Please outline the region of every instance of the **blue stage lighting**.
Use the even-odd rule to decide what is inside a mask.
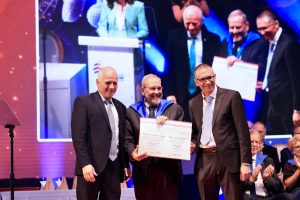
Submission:
[[[221,41],[225,38],[227,37],[228,33],[228,29],[226,25],[220,20],[212,10],[210,10],[210,14],[209,17],[205,17],[204,22],[205,25],[209,31],[216,34],[220,37]]]
[[[273,10],[280,18],[280,19],[284,21],[296,32],[299,37],[300,35],[300,2],[297,0],[281,1],[283,0],[266,0],[267,2]]]
[[[145,57],[146,61],[150,64],[152,68],[156,70],[156,71],[160,73],[164,73],[165,71],[165,58],[163,54],[155,44],[150,40],[146,40],[145,43]]]

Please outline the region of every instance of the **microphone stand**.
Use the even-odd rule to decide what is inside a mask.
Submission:
[[[10,142],[10,146],[11,152],[10,151],[11,157],[11,165],[10,182],[10,188],[11,196],[11,200],[14,200],[14,131],[15,125],[10,124],[6,124],[5,127],[9,129]]]
[[[43,30],[42,36],[43,46],[43,67],[44,71],[43,76],[43,80],[44,98],[44,137],[47,138],[48,138],[48,104],[47,87],[47,79],[46,62],[46,47],[47,31],[45,27]]]

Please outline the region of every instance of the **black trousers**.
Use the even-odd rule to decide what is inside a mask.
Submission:
[[[105,168],[101,174],[100,174],[96,177],[96,181],[92,183],[90,182],[85,181],[83,176],[78,176],[77,179],[77,186],[76,190],[77,200],[97,200],[99,195],[99,200],[119,200],[121,195],[120,178],[120,167],[119,160],[112,161],[109,159]],[[100,196],[99,194],[100,191]]]

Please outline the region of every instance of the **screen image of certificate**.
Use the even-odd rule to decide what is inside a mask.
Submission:
[[[238,91],[241,95],[242,98],[246,100],[253,101],[255,100],[256,89],[258,69],[258,65],[256,64],[249,63],[243,62],[235,62],[232,66],[228,66],[225,58],[217,57],[215,56],[214,58],[212,67],[216,75],[216,84],[221,87]]]
[[[190,160],[190,148],[191,138],[192,124],[187,122],[183,122],[168,120],[162,125],[161,124],[157,124],[156,119],[148,118],[141,118],[140,121],[139,151],[139,154],[146,152],[148,156],[157,157],[176,159],[186,160]]]

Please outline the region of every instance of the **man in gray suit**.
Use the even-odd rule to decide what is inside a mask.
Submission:
[[[226,200],[239,200],[243,198],[243,193],[241,181],[245,181],[250,176],[251,151],[250,138],[243,102],[239,93],[236,91],[220,88],[215,85],[216,76],[210,66],[205,64],[199,64],[194,71],[196,85],[201,88],[202,92],[190,100],[189,105],[189,110],[192,122],[192,141],[191,150],[196,151],[197,155],[195,163],[195,174],[197,179],[201,200],[215,200],[219,199],[219,188],[221,187]]]
[[[102,67],[99,72],[96,82],[99,91],[85,96],[81,96],[76,98],[72,115],[72,138],[74,147],[76,154],[76,164],[75,173],[77,176],[77,185],[76,192],[78,200],[97,200],[100,192],[100,200],[119,200],[121,194],[120,183],[129,178],[131,174],[129,167],[128,157],[124,153],[124,139],[125,123],[126,107],[119,101],[113,98],[118,86],[118,76],[116,71],[111,67]]]

